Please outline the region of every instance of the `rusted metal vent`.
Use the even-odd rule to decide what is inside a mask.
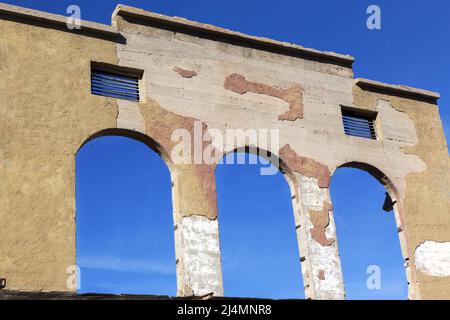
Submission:
[[[345,134],[348,135],[377,140],[375,126],[375,115],[369,114],[358,114],[357,112],[350,110],[342,109],[342,116]]]
[[[100,70],[92,69],[91,74],[91,90],[92,94],[128,100],[135,101],[139,101],[139,79],[135,77],[108,72]]]

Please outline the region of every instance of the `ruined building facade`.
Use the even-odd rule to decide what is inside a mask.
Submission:
[[[280,149],[268,151],[279,158],[280,167],[290,186],[306,296],[313,299],[343,299],[345,292],[329,188],[330,179],[336,169],[342,167],[355,167],[368,171],[385,186],[392,200],[409,286],[409,298],[414,299],[450,298],[449,250],[450,230],[450,160],[437,105],[438,94],[424,90],[354,78],[352,69],[353,57],[309,49],[268,39],[254,37],[183,19],[164,16],[125,6],[118,6],[113,14],[111,26],[82,21],[80,29],[68,29],[65,17],[0,4],[0,278],[6,279],[6,287],[0,291],[67,292],[67,267],[76,264],[75,158],[80,147],[89,140],[102,135],[124,135],[143,141],[161,155],[171,171],[178,296],[202,295],[212,292],[217,296],[223,295],[217,202],[214,171],[216,164],[178,164],[171,162],[172,132],[180,127],[193,131],[196,119],[203,123],[201,129],[254,128],[279,129]],[[93,94],[91,82],[93,69],[138,78],[138,98],[134,101]],[[371,121],[376,132],[374,137],[359,137],[345,134],[342,114],[348,113]],[[266,145],[256,145],[261,149],[271,149]]]

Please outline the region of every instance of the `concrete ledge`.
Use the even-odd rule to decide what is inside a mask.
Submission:
[[[250,43],[263,45],[287,51],[300,53],[309,56],[337,62],[343,63],[350,68],[355,59],[352,56],[306,48],[302,46],[290,43],[273,40],[268,38],[253,36],[207,24],[197,22],[178,17],[172,17],[147,11],[138,8],[122,5],[119,4],[115,9],[112,16],[114,25],[117,16],[138,18],[138,19],[156,22],[163,25],[175,26],[198,31],[207,34],[211,34],[228,38],[232,38],[245,43]]]
[[[253,300],[254,298],[224,297],[216,297],[211,293],[200,296],[193,296],[181,297],[162,295],[134,294],[113,294],[91,293],[78,294],[74,292],[63,292],[57,291],[51,292],[29,291],[0,290],[0,301],[7,300],[148,300],[146,301],[155,300],[170,300],[174,301],[187,300],[246,300],[250,299]],[[260,298],[256,298],[256,300],[261,300]]]
[[[80,294],[68,292],[39,292],[17,291],[6,291],[0,291],[0,301],[3,300],[175,300],[181,298],[167,296],[153,295],[144,295],[122,294]]]
[[[440,98],[440,94],[436,92],[411,87],[403,85],[398,85],[388,84],[372,80],[360,78],[355,79],[355,84],[361,87],[373,89],[377,91],[382,91],[404,96],[411,98],[416,98],[428,100],[436,102]]]
[[[66,26],[67,20],[67,16],[52,14],[45,12],[11,5],[0,3],[0,14],[8,15],[36,21],[55,25],[60,26]],[[98,23],[86,21],[81,21],[81,30],[72,30],[75,32],[79,32],[84,30],[103,35],[112,36],[117,36],[119,35],[116,29],[110,25],[106,25]]]

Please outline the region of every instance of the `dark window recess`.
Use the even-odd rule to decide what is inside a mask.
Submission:
[[[354,136],[376,140],[377,139],[374,122],[375,122],[375,116],[359,114],[357,112],[345,110],[343,108],[342,112],[342,116],[345,134],[347,135]]]
[[[93,69],[91,72],[91,90],[92,94],[134,101],[139,101],[139,79],[135,77],[107,72]]]

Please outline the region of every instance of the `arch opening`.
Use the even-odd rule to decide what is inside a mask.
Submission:
[[[79,150],[76,157],[76,239],[77,263],[80,273],[78,293],[144,294],[165,295],[175,296],[176,292],[176,272],[172,210],[171,177],[169,169],[156,150],[157,146],[148,136],[122,130],[105,130],[87,140]]]
[[[346,291],[346,299],[389,299],[402,300],[408,298],[410,270],[405,268],[409,259],[406,248],[406,241],[402,230],[403,220],[399,211],[400,203],[397,194],[397,190],[389,178],[376,168],[367,164],[356,162],[350,162],[339,167],[332,177],[330,187],[331,197],[333,202],[334,216]]]
[[[261,168],[271,166],[269,159],[273,156],[266,152],[260,152],[255,148],[240,148],[225,155],[215,170],[218,200],[222,267],[225,296],[263,298],[304,298],[303,282],[294,220],[290,185],[286,170],[279,169],[276,174],[268,175],[261,174]],[[278,162],[276,167],[283,168],[283,164]],[[230,156],[236,158],[230,164],[229,160]],[[245,159],[244,163],[238,162],[238,158]],[[268,155],[267,159],[262,157]]]

